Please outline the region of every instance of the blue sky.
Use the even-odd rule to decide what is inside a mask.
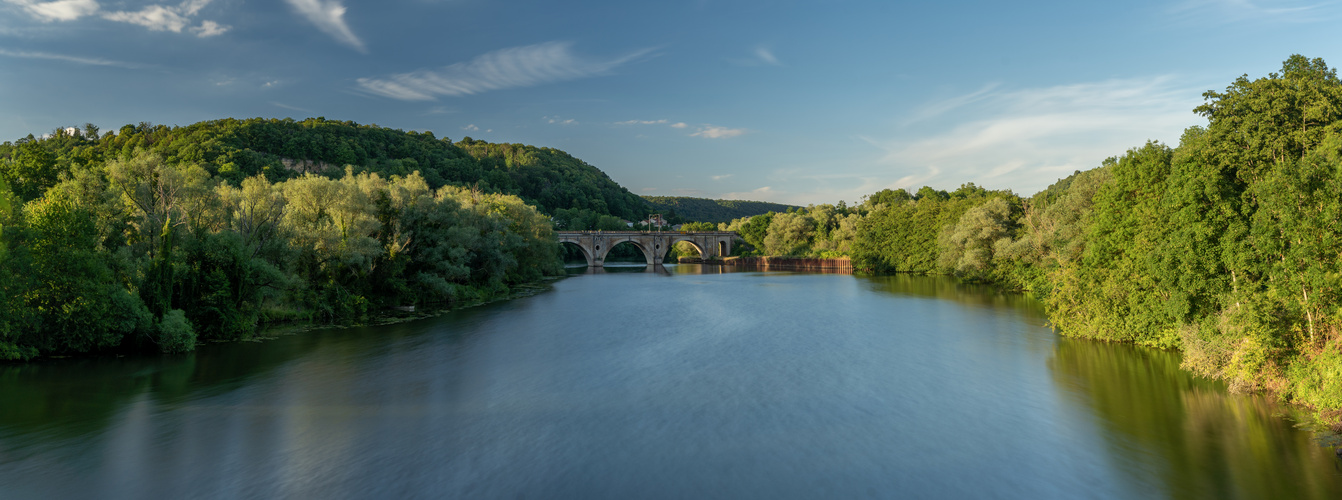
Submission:
[[[763,200],[802,204],[853,201],[883,188],[931,186],[950,190],[967,181],[1029,195],[1077,169],[1088,169],[1149,139],[1176,143],[1183,128],[1206,122],[1192,112],[1206,90],[1223,89],[1240,75],[1265,76],[1294,52],[1342,65],[1336,28],[1342,8],[1333,3],[1256,1],[1092,2],[977,2],[788,1],[746,2],[703,0],[653,2],[449,0],[188,0],[181,2],[90,0],[0,0],[0,141],[91,122],[109,131],[139,121],[177,126],[222,117],[325,117],[437,134],[560,148],[596,166],[635,193]]]

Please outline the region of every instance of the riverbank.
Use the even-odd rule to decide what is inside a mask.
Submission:
[[[274,323],[260,326],[250,338],[235,341],[229,340],[210,341],[205,343],[227,343],[241,341],[258,342],[320,329],[382,326],[437,317],[447,313],[494,303],[528,297],[551,290],[554,283],[570,275],[545,276],[537,280],[511,286],[508,293],[488,298],[466,301],[454,305],[432,304],[410,308],[388,308],[370,317],[368,321],[339,325],[308,322]]]
[[[790,257],[760,256],[758,257],[728,257],[722,260],[722,265],[734,266],[767,271],[772,270],[805,271],[829,273],[851,274],[853,270],[852,260],[848,258],[808,258]]]

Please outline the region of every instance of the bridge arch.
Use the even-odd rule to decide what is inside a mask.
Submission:
[[[709,255],[703,245],[695,241],[695,239],[685,235],[678,235],[672,237],[669,242],[668,247],[665,249],[660,257],[664,259],[674,245],[682,241],[690,244],[699,254],[701,258]]]
[[[593,254],[588,248],[576,241],[571,241],[561,240],[559,245],[570,248],[575,248],[580,252],[584,259],[587,266],[590,267],[595,267],[595,260]]]
[[[654,249],[648,248],[647,243],[630,237],[610,239],[605,242],[606,244],[598,247],[597,252],[600,260],[604,263],[612,250],[619,246],[627,243],[633,246],[641,252],[647,265],[653,265],[658,261],[654,261]]]

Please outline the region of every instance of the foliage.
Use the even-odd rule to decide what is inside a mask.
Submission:
[[[952,193],[924,187],[915,192],[882,189],[852,209],[822,206],[735,220],[723,228],[736,231],[752,246],[768,254],[806,256],[849,255],[857,269],[877,273],[952,273],[964,278],[1027,291],[1047,304],[1052,323],[1062,334],[1183,350],[1186,369],[1227,380],[1236,391],[1267,390],[1323,408],[1342,408],[1342,388],[1335,381],[1342,368],[1342,273],[1337,260],[1341,254],[1342,184],[1342,82],[1322,60],[1291,56],[1278,72],[1259,79],[1239,78],[1223,92],[1207,91],[1205,104],[1194,110],[1209,119],[1207,126],[1188,128],[1177,147],[1151,142],[1103,162],[1097,169],[1074,173],[1028,199],[967,184]]]
[[[356,172],[376,173],[385,178],[419,172],[432,190],[447,185],[470,186],[481,191],[515,195],[548,214],[562,208],[591,210],[599,214],[634,220],[647,214],[647,202],[620,186],[598,169],[562,151],[517,144],[494,144],[466,137],[455,143],[428,132],[409,132],[346,121],[334,121],[319,117],[297,121],[290,119],[220,119],[175,128],[147,123],[123,126],[116,132],[97,136],[95,127],[69,133],[62,127],[43,139],[28,138],[0,145],[0,174],[24,200],[34,199],[57,182],[61,175],[82,167],[99,166],[109,160],[130,160],[139,151],[157,154],[161,163],[171,166],[194,165],[236,186],[245,178],[262,174],[272,183],[311,174],[340,178],[349,166]]]
[[[746,218],[770,212],[783,212],[801,207],[768,202],[737,200],[720,200],[686,197],[662,196],[642,196],[654,212],[665,214],[674,214],[687,221],[716,223],[726,223],[738,218]]]
[[[196,336],[191,323],[186,317],[184,311],[174,309],[165,313],[158,326],[158,344],[161,351],[165,353],[182,353],[194,350],[196,342]]]
[[[347,168],[341,178],[306,173],[277,183],[258,173],[235,184],[195,164],[170,163],[159,153],[142,149],[100,164],[74,166],[60,181],[23,206],[23,216],[12,226],[7,205],[0,207],[0,242],[16,251],[1,253],[0,284],[5,293],[0,310],[0,357],[23,360],[39,355],[156,348],[164,352],[189,352],[199,340],[246,339],[266,320],[361,321],[378,308],[406,304],[475,300],[507,292],[510,286],[562,272],[550,219],[515,196],[449,186],[432,189],[418,172],[388,177]]]

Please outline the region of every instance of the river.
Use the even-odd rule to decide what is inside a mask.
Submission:
[[[393,325],[310,331],[264,341],[205,345],[193,354],[161,357],[66,359],[0,367],[0,498],[986,498],[1342,498],[1342,467],[1327,441],[1293,425],[1292,410],[1260,397],[1227,394],[1224,385],[1181,372],[1175,353],[1062,338],[1050,331],[1040,306],[1025,297],[933,277],[741,272],[687,265],[577,275],[554,283],[552,291]]]

